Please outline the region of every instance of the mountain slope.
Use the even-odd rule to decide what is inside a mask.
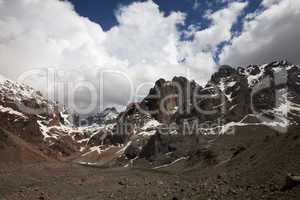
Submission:
[[[0,128],[17,136],[25,143],[33,145],[34,149],[42,154],[56,159],[60,159],[66,156],[68,156],[76,152],[79,148],[73,140],[72,137],[76,132],[76,131],[61,124],[61,115],[59,106],[43,97],[41,93],[28,86],[8,80],[3,77],[0,83],[0,122],[1,120]]]
[[[300,79],[300,67],[284,61],[277,61],[264,65],[252,65],[245,68],[233,68],[229,66],[221,66],[218,72],[213,75],[205,87],[198,86],[194,81],[190,81],[183,77],[175,77],[172,81],[158,80],[147,96],[142,102],[129,105],[125,112],[121,113],[117,121],[118,135],[114,136],[118,142],[126,144],[124,152],[124,158],[119,160],[124,166],[128,159],[141,160],[145,159],[150,162],[153,167],[170,163],[178,159],[193,157],[199,145],[206,152],[211,150],[207,149],[222,135],[236,135],[242,130],[252,130],[256,128],[262,132],[261,137],[267,137],[266,133],[288,134],[292,130],[299,127],[300,105],[299,87]],[[229,152],[229,157],[216,155],[221,162],[231,158],[233,152]],[[142,127],[150,121],[158,122],[147,130]],[[249,131],[249,140],[256,140],[253,134]],[[230,145],[235,146],[232,142]],[[163,110],[161,106],[163,102]]]
[[[0,160],[0,164],[18,163],[21,164],[34,162],[41,161],[52,161],[52,159],[45,155],[41,152],[37,150],[34,146],[29,143],[26,142],[17,136],[7,131],[0,129],[0,155],[1,159]]]

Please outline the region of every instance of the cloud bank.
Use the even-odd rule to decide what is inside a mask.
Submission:
[[[290,0],[264,0],[262,3],[263,8],[256,12],[248,15],[244,23],[244,27],[240,35],[231,39],[231,44],[225,47],[220,57],[221,63],[227,63],[235,66],[238,65],[258,64],[270,62],[271,60],[286,59],[295,63],[300,63],[300,45],[298,45],[298,41],[300,41],[300,1]]]
[[[220,57],[220,63],[243,64],[263,62],[283,56],[294,61],[298,61],[296,55],[300,50],[295,44],[299,39],[299,2],[290,0],[264,0],[262,9],[256,13],[247,16],[242,33],[235,37],[231,29],[248,3],[230,1],[227,6],[215,12],[209,12],[205,17],[212,22],[208,28],[202,29],[196,26],[190,26],[188,30],[181,30],[188,13],[172,12],[168,15],[159,10],[158,5],[151,1],[133,3],[128,6],[120,7],[116,14],[118,24],[107,31],[103,30],[100,25],[78,15],[71,4],[66,1],[50,0],[0,0],[0,73],[8,78],[17,79],[25,72],[31,71],[24,81],[47,93],[56,94],[55,98],[66,103],[66,99],[76,104],[87,105],[93,101],[98,105],[107,106],[113,105],[121,107],[135,100],[130,97],[142,97],[158,78],[170,79],[174,76],[182,75],[194,80],[203,85],[217,68],[217,64],[214,59],[218,45],[224,42],[230,42],[222,51]],[[103,93],[101,98],[86,92],[87,88],[92,88],[97,94]],[[45,79],[53,72],[55,74],[50,81]],[[191,38],[183,41],[182,36]],[[36,70],[32,76],[32,69],[42,69]]]

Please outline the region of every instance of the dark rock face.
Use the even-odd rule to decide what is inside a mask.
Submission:
[[[129,159],[133,159],[140,156],[140,154],[141,150],[137,144],[131,144],[125,151],[125,156]]]
[[[279,61],[264,65],[251,65],[245,68],[233,68],[229,66],[221,66],[217,72],[213,74],[210,80],[204,88],[198,85],[194,81],[190,81],[183,77],[174,77],[171,82],[163,79],[158,80],[150,91],[147,97],[140,103],[128,108],[126,112],[121,115],[128,122],[132,122],[138,127],[142,127],[139,123],[143,121],[141,116],[145,113],[150,115],[157,120],[163,123],[168,124],[175,122],[179,127],[179,131],[183,132],[182,126],[184,122],[193,123],[196,121],[201,124],[208,122],[214,124],[220,123],[225,124],[232,122],[240,123],[267,124],[285,126],[285,121],[289,120],[291,126],[298,124],[300,113],[300,98],[299,94],[300,76],[300,66],[290,64],[286,61]],[[175,146],[171,141],[177,136],[166,134],[161,134],[157,133],[152,136],[144,140],[142,144],[131,144],[126,154],[130,158],[140,157],[150,160],[156,159],[162,155],[166,154],[174,149],[185,148],[178,143]],[[200,157],[209,156],[206,151],[202,149],[198,153]],[[284,114],[284,106],[288,106],[286,117]],[[130,129],[126,129],[129,135],[134,134]],[[143,110],[142,115],[139,108]],[[190,134],[194,134],[193,130]]]
[[[109,133],[111,135],[109,131],[103,129],[101,130],[100,130],[95,134],[91,137],[87,143],[88,146],[98,146],[103,145],[106,141],[104,140],[108,137]]]
[[[194,82],[190,81],[183,77],[174,77],[171,82],[163,79],[158,80],[150,91],[148,96],[141,102],[142,109],[149,113],[160,122],[167,123],[174,121],[178,123],[187,118],[197,118],[200,122],[211,121],[216,121],[220,119],[226,122],[242,120],[247,114],[252,114],[254,109],[255,112],[273,109],[276,105],[276,91],[285,87],[289,88],[289,94],[293,94],[294,99],[299,89],[296,84],[299,78],[297,75],[299,70],[298,66],[293,66],[289,63],[285,61],[275,62],[266,65],[259,66],[257,65],[251,65],[245,68],[238,68],[236,69],[226,65],[219,68],[218,72],[212,75],[211,79],[204,88],[201,87]]]
[[[245,68],[233,68],[229,66],[221,66],[219,70],[215,73],[204,87],[199,86],[198,84],[183,77],[175,77],[170,81],[159,79],[142,102],[129,104],[125,111],[119,114],[114,130],[108,133],[101,133],[93,137],[90,141],[91,146],[96,145],[129,144],[123,153],[128,159],[143,158],[153,163],[164,164],[181,157],[188,157],[190,164],[199,160],[205,160],[204,165],[210,165],[216,162],[216,152],[210,151],[207,145],[213,139],[207,138],[202,141],[203,135],[198,138],[198,133],[203,134],[210,133],[219,134],[226,134],[227,129],[222,130],[225,124],[231,123],[244,125],[251,124],[261,124],[261,126],[287,126],[285,121],[290,119],[290,126],[295,126],[299,122],[300,110],[299,102],[300,67],[296,65],[292,65],[286,61],[282,61],[263,65],[251,65]],[[164,125],[176,124],[176,128],[171,130],[167,128],[162,131],[160,126],[146,130],[143,128],[148,121],[155,120],[160,122]],[[197,129],[185,130],[185,125],[186,121],[189,126],[208,124],[209,126],[207,133],[203,128]],[[287,105],[290,106],[285,117],[282,107]],[[236,148],[235,153],[239,154],[244,148]],[[177,134],[170,134],[174,129]]]
[[[184,115],[190,114],[190,105],[193,104],[193,94],[196,89],[200,87],[195,81],[190,81],[183,77],[175,77],[170,81],[166,81],[163,79],[158,80],[155,85],[150,91],[147,97],[143,100],[141,104],[143,109],[148,112],[156,119],[161,122],[166,123],[172,121],[174,117],[172,116],[179,111]]]
[[[143,148],[141,151],[140,157],[142,158],[146,157],[145,158],[149,159],[154,156],[156,156],[159,154],[164,154],[170,152],[171,149],[168,144],[164,141],[163,140],[160,134],[156,134],[150,138],[148,142]]]
[[[178,97],[176,88],[172,82],[167,82],[163,79],[161,79],[156,82],[154,87],[150,90],[149,95],[143,100],[142,104],[144,109],[151,114],[154,118],[164,122],[166,122],[170,119],[170,115],[169,111],[173,108],[177,106],[177,99]],[[163,110],[164,108],[165,112]]]
[[[10,142],[7,134],[1,129],[0,130],[0,149],[5,149],[6,147],[11,145],[11,142]]]
[[[222,65],[216,73],[212,75],[211,80],[211,82],[215,83],[219,83],[221,79],[221,78],[225,78],[230,76],[234,76],[237,75],[237,70],[236,70],[230,66],[226,65]]]
[[[215,119],[220,118],[226,122],[239,121],[248,114],[260,112],[273,109],[280,105],[279,99],[280,95],[286,95],[289,102],[290,101],[298,101],[298,88],[299,78],[298,76],[300,68],[285,61],[275,62],[266,65],[259,66],[255,65],[251,65],[245,68],[234,69],[229,66],[221,66],[218,72],[216,72],[206,86],[206,87],[199,91],[199,94],[204,96],[208,95],[204,98],[199,98],[197,102],[194,102],[194,115],[201,121],[211,121]],[[212,110],[217,111],[216,114],[212,114],[206,115],[203,111],[210,111]],[[195,109],[195,106],[202,108],[200,109]]]
[[[133,103],[129,105],[128,105],[125,111],[119,114],[118,118],[117,119],[116,128],[114,132],[114,137],[118,137],[122,139],[125,143],[140,130],[141,127],[145,124],[147,120],[151,119],[151,115],[146,112],[146,111],[142,109],[142,107],[140,103]]]

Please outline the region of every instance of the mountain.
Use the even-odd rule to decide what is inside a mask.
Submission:
[[[299,66],[290,64],[286,61],[281,61],[259,66],[257,65],[252,65],[245,68],[233,68],[229,66],[221,66],[218,72],[212,75],[211,79],[204,88],[198,85],[194,81],[190,82],[183,77],[176,77],[171,81],[159,80],[150,91],[148,97],[145,98],[143,102],[145,109],[150,111],[159,110],[159,111],[152,115],[156,119],[163,122],[167,122],[174,121],[178,122],[183,119],[196,118],[201,122],[222,120],[226,123],[233,122],[238,122],[248,115],[255,114],[269,114],[276,115],[280,108],[287,108],[289,117],[291,119],[298,116],[299,92],[298,86],[299,82]],[[166,112],[163,114],[158,108],[160,101],[170,94],[174,96],[167,99],[165,103]],[[218,111],[215,115],[210,113],[206,115],[204,111],[211,111],[214,110]],[[155,97],[151,98],[157,94],[161,94],[159,99]],[[284,122],[276,118],[275,121],[279,123]]]
[[[0,84],[0,113],[1,129],[14,138],[16,136],[18,137],[22,144],[27,144],[36,152],[50,159],[62,159],[73,154],[79,150],[80,146],[74,138],[82,137],[82,132],[75,130],[70,127],[65,125],[66,121],[62,119],[66,116],[59,110],[63,110],[56,104],[46,99],[41,93],[26,85],[17,83],[2,77]]]
[[[101,125],[112,123],[114,123],[115,122],[117,118],[119,113],[115,107],[108,107],[110,108],[105,108],[103,111],[98,113],[94,115],[90,115],[86,118],[88,125],[96,124]]]
[[[153,164],[156,159],[162,159],[158,163],[175,160],[181,157],[190,157],[188,151],[195,151],[187,143],[193,144],[195,139],[200,137],[206,143],[214,136],[233,134],[256,127],[267,132],[287,133],[299,125],[300,107],[299,95],[300,67],[285,61],[278,61],[263,65],[252,65],[245,68],[233,68],[229,66],[221,66],[217,72],[213,74],[209,82],[203,88],[194,81],[190,81],[183,77],[174,77],[170,82],[163,79],[158,80],[142,102],[132,104],[127,107],[126,111],[120,114],[117,123],[117,134],[112,136],[117,142],[127,144],[124,153],[125,160],[130,159],[145,158]],[[173,158],[163,158],[166,154],[173,155]],[[162,104],[164,109],[160,108]]]
[[[245,68],[239,67],[221,66],[218,71],[214,74],[205,86],[200,86],[194,81],[181,77],[175,77],[170,81],[159,79],[150,90],[148,95],[141,101],[128,105],[125,111],[120,113],[114,108],[108,108],[101,112],[86,118],[89,126],[82,127],[74,126],[71,122],[67,108],[62,107],[44,98],[42,94],[25,85],[1,78],[0,87],[0,112],[1,128],[19,137],[26,142],[32,145],[43,154],[51,158],[62,159],[82,155],[75,160],[79,162],[90,162],[95,163],[100,162],[99,155],[106,155],[110,158],[105,163],[111,165],[127,165],[132,158],[136,163],[140,160],[157,167],[184,158],[194,159],[198,146],[210,146],[212,141],[219,140],[224,135],[237,135],[245,130],[259,129],[266,133],[286,133],[297,128],[299,124],[300,109],[299,88],[300,67],[285,61],[277,61],[263,65],[251,65]],[[266,137],[264,133],[259,137]]]
[[[99,113],[87,117],[88,126],[80,127],[76,122],[76,117],[72,117],[72,111],[65,107],[51,101],[44,97],[41,93],[26,85],[9,80],[1,75],[0,84],[0,128],[11,136],[17,136],[22,143],[31,146],[31,149],[49,159],[64,160],[75,156],[91,149],[95,146],[99,146],[102,142],[98,138],[102,138],[104,132],[107,134],[111,132],[118,116],[118,112],[114,107],[106,109]],[[3,140],[3,146],[9,142]]]

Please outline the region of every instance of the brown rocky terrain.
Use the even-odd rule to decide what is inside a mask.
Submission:
[[[208,149],[198,149],[191,158],[177,162],[176,164],[156,169],[143,166],[141,161],[131,167],[122,167],[106,168],[98,166],[82,166],[77,164],[56,162],[45,162],[38,164],[15,165],[9,168],[1,168],[0,175],[1,179],[0,192],[2,199],[298,199],[300,192],[300,187],[296,186],[283,191],[286,181],[287,172],[295,173],[299,171],[300,145],[297,131],[284,135],[279,135],[271,130],[267,133],[265,129],[253,128],[247,127],[247,131],[240,129],[241,133],[234,136],[220,136]],[[249,136],[247,132],[255,131],[256,135]],[[220,161],[227,157],[226,162]]]

